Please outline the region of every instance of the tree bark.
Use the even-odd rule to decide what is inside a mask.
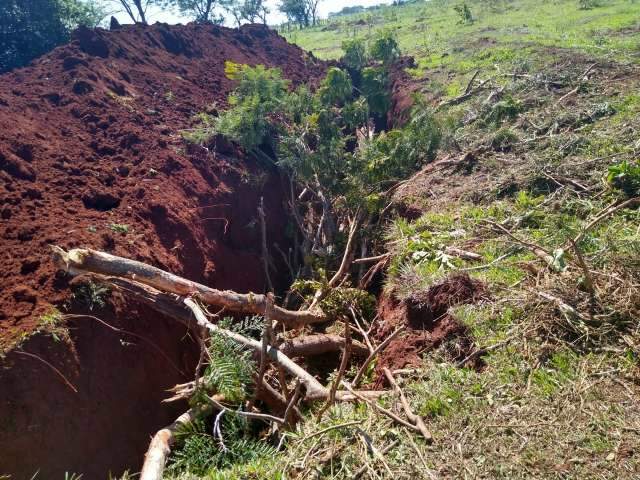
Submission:
[[[52,246],[54,259],[57,266],[74,276],[89,273],[130,279],[162,291],[168,292],[183,296],[196,296],[207,304],[225,308],[230,311],[249,314],[263,315],[267,304],[265,295],[252,293],[242,294],[227,290],[218,290],[183,278],[155,267],[133,260],[90,249],[73,249],[67,252],[57,246]],[[291,327],[309,324],[326,322],[330,319],[318,309],[297,311],[287,310],[275,305],[273,309],[273,318]]]
[[[212,406],[206,405],[198,406],[191,409],[181,415],[170,425],[158,431],[152,439],[148,448],[140,476],[140,480],[162,480],[163,474],[167,459],[171,451],[171,447],[175,441],[175,433],[181,427],[189,424],[195,420],[198,416],[212,410]]]

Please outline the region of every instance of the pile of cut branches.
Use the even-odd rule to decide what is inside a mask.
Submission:
[[[202,354],[192,382],[176,386],[169,400],[192,399],[194,406],[153,437],[147,453],[141,476],[143,480],[161,479],[167,459],[179,429],[205,415],[217,412],[214,432],[220,428],[219,419],[224,412],[231,412],[238,416],[270,423],[277,428],[291,428],[301,416],[298,406],[304,403],[324,402],[320,415],[335,401],[364,401],[400,424],[429,436],[421,418],[407,410],[407,421],[371,401],[385,393],[380,391],[357,391],[357,384],[362,378],[362,373],[384,346],[374,347],[357,313],[358,305],[347,305],[346,310],[351,312],[355,328],[346,316],[335,317],[323,310],[321,300],[327,292],[326,288],[315,293],[313,304],[302,310],[288,310],[275,304],[273,294],[242,294],[227,290],[218,290],[183,278],[144,263],[89,249],[66,250],[53,246],[55,264],[71,275],[109,286],[169,317],[183,323],[202,345]],[[247,352],[249,356],[238,355],[237,362],[254,362],[252,395],[244,397],[214,390],[216,386],[205,381],[201,372],[205,357],[210,354],[206,346],[212,337],[223,338]],[[250,338],[218,323],[218,316],[208,313],[207,306],[238,314],[263,316],[264,324],[261,339]],[[293,359],[304,359],[310,356],[342,351],[338,374],[329,386],[325,386],[302,365]],[[337,321],[344,322],[344,334],[308,333],[310,325]],[[366,358],[352,386],[344,377],[351,358]],[[340,269],[330,284],[338,286],[349,272],[347,267]]]

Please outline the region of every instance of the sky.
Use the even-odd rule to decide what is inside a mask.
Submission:
[[[336,12],[347,6],[361,5],[364,6],[370,6],[382,3],[390,3],[390,0],[320,0],[318,8],[321,17],[326,18],[330,12]],[[162,22],[171,24],[182,23],[188,23],[190,19],[182,17],[178,13],[165,10],[151,6],[147,12],[147,18],[149,23]],[[118,7],[118,0],[103,0],[109,12],[113,14],[121,24],[132,23],[127,14]],[[277,6],[281,0],[265,0],[272,13],[268,17],[269,24],[277,24],[282,22],[286,19],[277,10]]]

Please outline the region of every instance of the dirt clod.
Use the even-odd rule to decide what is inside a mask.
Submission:
[[[448,312],[450,307],[462,304],[471,304],[480,300],[485,293],[484,285],[465,274],[455,274],[425,290],[416,292],[402,302],[389,296],[383,297],[379,304],[378,312],[383,322],[375,336],[381,340],[385,338],[394,330],[402,325],[407,325],[407,332],[391,342],[380,355],[376,367],[377,387],[386,382],[381,370],[386,367],[392,370],[422,365],[422,354],[446,343],[447,355],[453,360],[459,360],[467,356],[473,349],[474,345],[467,328]]]

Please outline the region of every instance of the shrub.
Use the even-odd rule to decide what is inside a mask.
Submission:
[[[255,151],[272,137],[272,126],[268,119],[269,115],[280,111],[283,107],[287,93],[288,81],[282,79],[280,70],[273,68],[266,69],[262,64],[254,67],[226,62],[225,67],[225,73],[229,79],[238,81],[237,87],[229,98],[231,108],[223,113],[215,120],[212,133],[220,133],[235,141],[248,151]]]
[[[390,104],[390,100],[388,90],[388,80],[387,75],[384,69],[379,67],[367,67],[362,70],[361,88],[362,95],[366,98],[371,113],[377,114],[382,116],[386,115]]]
[[[385,30],[380,32],[371,45],[370,50],[370,56],[374,59],[382,62],[385,66],[391,64],[394,60],[400,56],[400,50],[394,34],[389,30]]]
[[[318,91],[319,98],[324,105],[334,105],[339,106],[344,104],[351,97],[353,88],[351,80],[347,72],[336,67],[331,67],[328,71],[326,76],[322,82]]]
[[[458,14],[460,18],[458,22],[460,24],[470,24],[474,23],[474,19],[470,9],[466,2],[459,5],[454,6],[454,9]]]
[[[368,60],[365,43],[363,39],[349,39],[342,42],[342,49],[344,53],[342,61],[346,66],[355,71],[360,71],[367,64]]]
[[[491,141],[491,146],[494,150],[498,151],[505,152],[509,151],[518,141],[518,136],[514,132],[507,128],[502,128],[496,132]]]
[[[505,120],[509,119],[511,120],[516,118],[523,109],[521,102],[512,98],[511,96],[507,96],[502,100],[494,104],[489,110],[484,113],[483,118],[485,124],[490,125],[498,126]]]
[[[362,142],[359,147],[358,154],[361,164],[357,167],[364,182],[369,185],[387,181],[399,180],[406,177],[422,165],[434,159],[442,139],[442,130],[439,122],[428,107],[420,104],[414,108],[410,121],[404,128],[382,133],[370,140]]]
[[[580,10],[587,10],[599,7],[601,6],[601,4],[599,0],[578,0],[578,6]]]

